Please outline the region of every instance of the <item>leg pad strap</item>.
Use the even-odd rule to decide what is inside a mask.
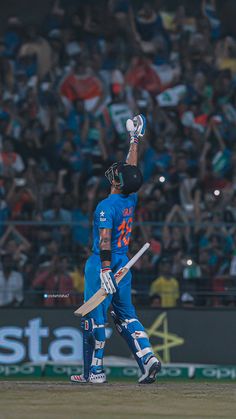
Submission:
[[[140,358],[141,358],[149,353],[153,352],[152,351],[151,347],[147,347],[143,349],[140,349],[137,353],[136,351],[136,355]]]
[[[103,349],[105,346],[105,341],[103,341],[95,340],[95,349],[94,347],[95,350],[99,349]]]

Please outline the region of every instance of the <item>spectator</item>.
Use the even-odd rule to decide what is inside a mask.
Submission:
[[[73,283],[73,287],[76,293],[76,295],[74,299],[74,302],[78,305],[83,303],[84,283],[84,274],[82,266],[83,266],[83,263],[81,263],[81,259],[74,268],[74,270],[70,272],[70,275],[72,279]]]
[[[84,276],[83,272],[81,268],[81,264],[75,267],[75,268],[70,274],[71,277],[73,282],[73,286],[76,291],[81,294],[83,293],[84,289]]]
[[[1,260],[0,281],[0,307],[4,307],[19,306],[23,301],[23,277],[21,273],[15,270],[13,261],[12,257],[10,253],[2,254]]]
[[[0,168],[1,174],[7,176],[16,174],[20,174],[24,169],[24,165],[23,161],[21,157],[18,153],[15,152],[13,143],[8,139],[4,141],[2,150],[0,154],[1,162]]]
[[[46,19],[36,27],[27,20],[27,24],[17,16],[10,17],[2,29],[0,49],[0,232],[2,247],[16,251],[17,266],[24,270],[32,262],[36,271],[49,254],[51,259],[56,254],[72,255],[72,264],[77,263],[77,253],[83,248],[87,251],[90,241],[90,224],[95,206],[106,194],[108,186],[103,175],[111,161],[124,160],[126,151],[125,120],[140,112],[147,117],[147,132],[140,148],[144,184],[140,194],[135,231],[135,243],[131,244],[131,253],[145,240],[151,242],[151,254],[144,260],[148,273],[145,280],[141,270],[144,285],[142,292],[146,293],[160,259],[167,256],[171,258],[171,275],[181,281],[187,255],[191,256],[199,265],[202,276],[196,280],[196,291],[204,287],[210,291],[215,277],[228,274],[235,243],[235,226],[236,154],[235,139],[236,133],[235,36],[225,36],[216,1],[202,1],[198,9],[179,7],[171,14],[153,2],[133,2],[126,0],[105,0],[102,9],[93,1],[80,3],[74,14],[70,4],[61,6],[59,1],[54,1],[50,10],[45,10]],[[6,224],[21,221],[25,224],[9,230]],[[49,224],[32,226],[32,222]]]
[[[87,246],[89,242],[89,217],[87,203],[88,202],[84,201],[81,206],[81,208],[75,209],[72,212],[72,219],[75,224],[73,227],[73,241],[81,246]]]
[[[172,253],[179,249],[183,249],[186,252],[189,246],[190,231],[189,227],[187,223],[187,219],[186,215],[183,211],[179,205],[175,205],[167,215],[165,223],[163,229],[163,246],[164,250],[167,254]],[[177,223],[180,220],[184,221],[184,229],[180,229],[179,227],[175,226],[170,229],[170,223],[174,222],[176,219]]]
[[[178,282],[175,278],[171,276],[170,272],[169,261],[165,259],[161,261],[160,272],[160,276],[155,279],[152,283],[150,289],[150,294],[149,292],[150,297],[156,296],[156,295],[160,296],[161,302],[161,307],[169,308],[174,307],[178,304],[179,294],[179,286]]]
[[[54,256],[49,265],[46,269],[38,273],[37,272],[32,284],[32,288],[42,292],[43,300],[43,304],[45,307],[60,306],[70,306],[74,302],[73,291],[74,291],[72,279],[66,270],[65,264],[63,262],[58,256]]]
[[[52,221],[57,222],[55,221],[64,222],[70,222],[71,220],[71,215],[70,211],[66,210],[67,209],[62,208],[62,199],[60,194],[56,193],[54,193],[51,197],[51,209],[49,209],[43,212],[43,219],[46,221]]]
[[[31,246],[28,240],[17,230],[12,226],[10,226],[6,231],[6,232],[0,241],[0,244],[1,248],[5,249],[6,252],[12,255],[12,259],[17,269],[22,270],[23,267],[28,260],[29,256],[29,253]]]
[[[2,182],[2,186],[0,189],[0,237],[4,234],[5,228],[4,226],[5,222],[9,217],[10,213],[10,211],[9,207],[5,198],[5,192],[3,186],[3,181],[0,180],[1,184]]]

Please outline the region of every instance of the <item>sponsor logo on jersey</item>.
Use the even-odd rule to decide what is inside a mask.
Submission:
[[[106,221],[106,218],[103,216],[105,216],[105,212],[102,210],[100,213],[100,221],[102,222]]]

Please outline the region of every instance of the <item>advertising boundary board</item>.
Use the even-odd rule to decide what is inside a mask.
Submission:
[[[138,316],[144,325],[149,336],[154,351],[161,361],[166,364],[175,363],[227,365],[236,365],[236,310],[230,309],[225,310],[217,309],[206,310],[192,309],[180,309],[160,310],[149,309],[138,311]],[[29,362],[36,364],[45,364],[49,362],[66,364],[80,363],[83,357],[82,348],[82,334],[79,318],[73,315],[73,309],[0,309],[0,365],[14,365]],[[105,356],[123,357],[130,358],[131,354],[126,344],[116,331],[111,318],[106,328],[107,341],[105,349]]]
[[[0,366],[0,381],[3,380],[20,379],[25,380],[29,379],[34,380],[40,379],[41,380],[47,379],[56,381],[61,380],[68,380],[71,374],[82,374],[82,366],[74,364],[75,365],[49,364],[42,365],[24,364],[19,364],[21,365]],[[202,381],[219,381],[236,382],[236,365],[234,366],[207,365],[203,366],[187,365],[183,366],[176,364],[171,365],[163,365],[161,372],[158,375],[158,380],[185,380],[192,379]],[[140,372],[136,366],[106,366],[105,369],[108,380],[125,381],[137,381]]]

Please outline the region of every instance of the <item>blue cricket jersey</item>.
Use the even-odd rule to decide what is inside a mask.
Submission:
[[[99,229],[106,228],[112,229],[111,246],[112,253],[117,253],[126,254],[128,251],[128,247],[131,233],[135,207],[137,203],[137,194],[135,193],[129,195],[117,194],[112,194],[98,204],[94,214],[93,239],[93,253],[100,254],[99,245],[100,238],[99,233]]]

